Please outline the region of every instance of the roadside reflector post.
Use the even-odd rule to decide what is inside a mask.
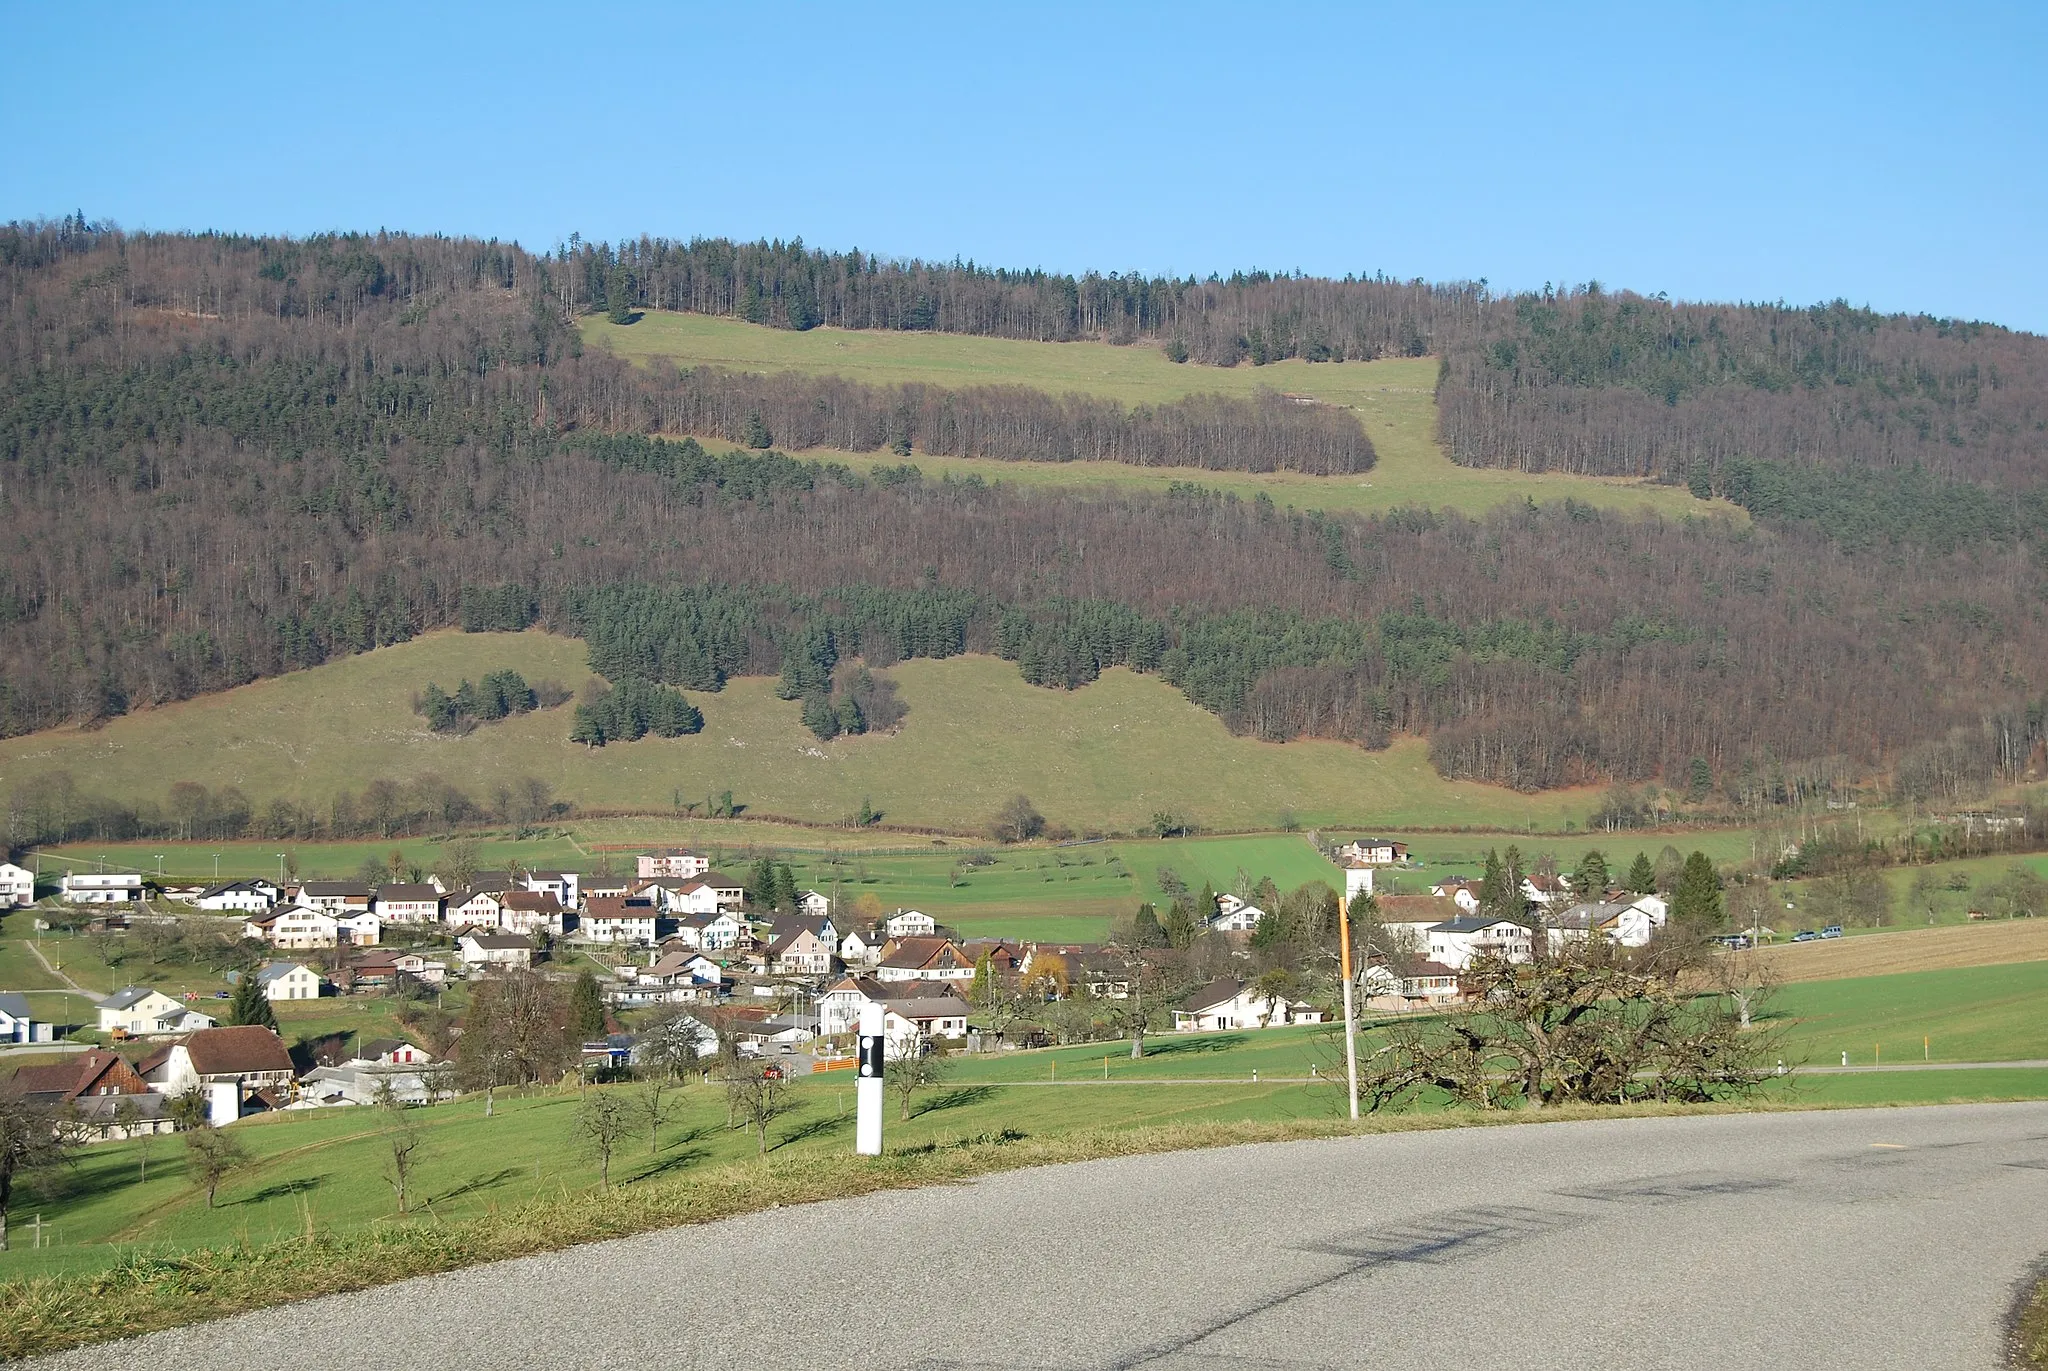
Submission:
[[[1355,1040],[1355,1016],[1350,929],[1348,913],[1349,895],[1339,898],[1342,1000],[1349,1117],[1354,1121],[1359,1118],[1358,1083]]]
[[[881,1004],[866,1003],[861,1006],[858,1024],[858,1074],[856,1090],[856,1153],[865,1156],[880,1156],[883,1149],[885,1010]]]

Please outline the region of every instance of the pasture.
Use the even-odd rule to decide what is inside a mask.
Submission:
[[[1025,487],[1091,485],[1160,490],[1176,480],[1192,480],[1248,498],[1262,490],[1278,504],[1343,512],[1374,512],[1413,504],[1479,514],[1502,503],[1572,499],[1621,512],[1650,512],[1673,518],[1712,513],[1746,524],[1746,513],[1724,501],[1699,501],[1683,488],[1626,480],[1458,467],[1435,443],[1434,392],[1438,362],[1432,358],[1313,364],[1298,360],[1225,368],[1172,364],[1158,348],[1089,342],[1047,343],[961,335],[827,329],[796,333],[714,316],[649,311],[624,327],[596,314],[581,321],[586,342],[638,362],[661,356],[683,366],[714,365],[744,371],[841,375],[873,385],[915,381],[951,387],[1004,384],[1108,397],[1129,405],[1166,403],[1203,391],[1248,396],[1263,388],[1305,395],[1355,411],[1376,446],[1379,464],[1363,475],[1331,478],[1140,468],[1111,463],[1046,464],[914,456],[926,472],[1008,480]],[[848,462],[860,470],[884,455],[817,451],[806,455]]]

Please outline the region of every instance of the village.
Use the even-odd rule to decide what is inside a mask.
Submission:
[[[419,1000],[514,977],[589,982],[602,1005],[565,1059],[595,1079],[628,1075],[649,1065],[647,1030],[688,1039],[691,1062],[745,1061],[778,1077],[846,1070],[863,1009],[879,1006],[889,1060],[1046,1047],[1077,1036],[1069,1010],[1089,1004],[1094,1033],[1219,1033],[1328,1021],[1339,989],[1334,979],[1253,955],[1279,930],[1258,889],[1190,897],[1207,911],[1190,949],[1169,946],[1148,906],[1117,938],[1094,944],[961,937],[921,910],[842,909],[819,890],[796,890],[766,861],[745,879],[716,872],[704,855],[667,849],[636,855],[631,876],[530,869],[401,882],[242,879],[207,885],[154,882],[135,872],[72,872],[61,879],[54,901],[83,913],[98,936],[120,936],[152,925],[202,920],[237,939],[248,955],[210,995],[130,984],[97,1001],[94,1022],[69,1031],[94,1045],[59,1062],[21,1067],[5,1089],[29,1103],[62,1111],[81,1142],[108,1141],[281,1111],[438,1102],[473,1087],[449,1047],[394,1035],[287,1043],[265,1006],[363,997]],[[1355,989],[1364,1008],[1380,1016],[1439,1010],[1462,1000],[1465,970],[1483,956],[1516,962],[1592,941],[1639,949],[1654,938],[1670,914],[1666,896],[1556,875],[1522,874],[1504,915],[1482,879],[1446,878],[1415,894],[1375,891],[1376,877],[1407,867],[1405,844],[1362,838],[1333,848],[1358,954]],[[0,1043],[56,1044],[66,1027],[35,1018],[21,994],[0,994]],[[0,864],[0,888],[17,907],[33,900],[34,874]]]

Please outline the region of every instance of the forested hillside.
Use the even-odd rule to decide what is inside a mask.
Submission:
[[[1256,318],[1269,353],[1288,309],[1326,320],[1343,346],[1445,350],[1445,429],[1463,392],[1510,358],[1498,303],[1476,290],[1268,279],[1096,296],[1063,279],[733,248],[734,259],[832,265],[839,285],[802,292],[738,275],[661,277],[607,252],[538,257],[501,244],[381,235],[297,241],[114,233],[77,222],[0,231],[0,474],[15,536],[0,554],[0,727],[12,734],[215,690],[447,625],[556,628],[588,639],[594,667],[614,680],[714,689],[732,673],[786,673],[800,692],[839,662],[998,651],[1035,684],[1071,687],[1118,663],[1159,674],[1243,733],[1384,742],[1396,732],[1423,732],[1443,773],[1527,787],[1708,772],[1730,796],[1763,802],[1878,774],[1948,793],[2022,768],[2042,740],[2043,580],[2029,541],[1988,526],[1976,536],[1849,538],[1823,520],[1795,518],[1764,532],[1623,518],[1575,505],[1504,508],[1481,520],[1412,510],[1369,519],[1309,515],[1187,488],[1163,497],[1041,491],[925,479],[901,453],[941,439],[927,415],[968,415],[999,456],[1055,459],[1080,434],[1121,435],[1123,460],[1342,470],[1371,462],[1328,412],[1275,399],[1115,412],[1031,392],[923,394],[627,364],[580,348],[571,310],[638,301],[768,311],[791,325],[824,320],[1024,330],[1198,339],[1190,300],[1212,321]],[[2001,391],[1954,410],[1970,437],[1946,467],[1899,465],[1897,479],[1974,490],[2022,510],[2038,457]],[[788,457],[766,445],[857,422],[880,463],[864,470]],[[1742,457],[1767,469],[1856,474],[1876,456],[1848,447]],[[1950,328],[1928,347],[1999,346],[2013,376],[2034,375],[2039,340]],[[725,432],[763,448],[731,453],[680,436]],[[1621,359],[1598,382],[1645,393]],[[1734,459],[1686,473],[1717,482]]]

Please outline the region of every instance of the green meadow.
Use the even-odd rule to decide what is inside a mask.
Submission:
[[[1743,511],[1723,501],[1698,501],[1683,488],[1628,480],[1464,468],[1451,462],[1435,443],[1434,392],[1438,362],[1429,358],[1322,364],[1289,360],[1262,367],[1221,368],[1172,364],[1158,348],[1088,342],[1046,343],[960,335],[828,329],[794,332],[706,315],[647,312],[625,327],[593,314],[583,321],[585,342],[639,362],[661,357],[685,366],[710,364],[745,371],[842,375],[871,385],[916,381],[954,387],[1005,384],[1102,396],[1133,405],[1171,402],[1200,391],[1248,396],[1263,388],[1310,396],[1355,411],[1375,444],[1379,464],[1363,475],[1330,478],[1137,468],[1111,463],[1042,464],[931,457],[920,453],[913,459],[931,475],[978,475],[1028,487],[1090,485],[1159,490],[1189,479],[1248,498],[1263,491],[1278,504],[1345,512],[1374,512],[1413,504],[1479,513],[1505,502],[1575,500],[1625,512],[1650,512],[1674,518],[1711,513],[1746,523]],[[883,455],[819,452],[810,454],[863,467]]]

